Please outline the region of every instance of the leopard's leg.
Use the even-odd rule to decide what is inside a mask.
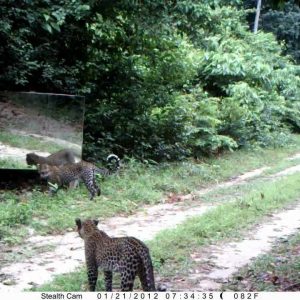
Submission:
[[[105,288],[105,289],[107,289],[105,290],[111,292],[112,290],[112,283],[113,275],[112,271],[104,271]]]
[[[121,272],[121,291],[132,291],[133,289],[134,281],[137,274],[138,269],[138,265],[129,258],[126,264],[124,264],[124,267]]]
[[[148,285],[146,273],[144,269],[144,266],[140,265],[138,271],[138,276],[140,280],[142,286],[142,290],[144,291],[148,291]]]
[[[75,181],[71,181],[69,184],[69,189],[73,189],[78,187],[79,185],[79,181],[77,180],[73,180]]]
[[[95,196],[97,192],[97,190],[94,186],[93,179],[93,172],[89,172],[89,173],[83,175],[82,178],[83,181],[87,188],[90,193],[90,200],[94,200],[93,199]]]
[[[130,274],[122,273],[121,276],[121,291],[132,291],[133,289],[134,282],[135,276],[134,276]]]
[[[96,189],[97,187],[97,196],[100,196],[101,195],[101,191],[100,187],[97,186]]]
[[[98,268],[96,263],[94,259],[86,257],[87,272],[89,288],[89,291],[95,291],[95,289],[98,277]]]
[[[94,189],[96,190],[97,196],[100,196],[101,195],[101,191],[100,187],[98,187],[96,180],[95,170],[93,170],[93,181]]]

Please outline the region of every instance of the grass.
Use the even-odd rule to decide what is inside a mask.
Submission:
[[[150,248],[155,269],[163,277],[174,276],[176,272],[183,276],[187,273],[188,269],[192,263],[190,255],[202,246],[211,244],[217,241],[223,241],[232,238],[239,238],[254,224],[260,221],[269,213],[283,207],[299,198],[300,190],[299,182],[300,178],[300,174],[295,174],[277,180],[276,182],[264,182],[256,186],[245,195],[238,200],[224,204],[200,216],[191,218],[173,229],[164,230],[157,235],[155,239],[147,243]],[[35,289],[39,291],[77,291],[85,289],[87,278],[85,272],[85,268],[81,268],[76,271],[71,273],[57,276],[54,281]],[[102,285],[102,280],[98,288],[101,289]]]
[[[264,171],[264,174],[268,175],[276,173],[284,170],[285,169],[295,166],[300,164],[300,158],[296,158],[298,159],[288,160],[283,160],[274,166]]]
[[[0,139],[1,143],[9,145],[13,147],[21,148],[25,148],[29,150],[37,150],[41,151],[50,152],[50,153],[55,152],[61,150],[61,146],[57,145],[53,143],[52,144],[48,141],[44,141],[38,138],[33,137],[29,136],[18,135],[13,133],[7,132],[0,132]]]
[[[169,193],[185,194],[200,188],[208,186],[218,181],[225,180],[249,170],[266,165],[276,166],[285,158],[300,150],[300,136],[295,135],[293,144],[287,148],[251,150],[243,150],[231,153],[227,153],[217,158],[211,158],[196,162],[191,160],[177,163],[154,165],[147,166],[132,160],[125,165],[122,174],[109,176],[101,184],[103,194],[94,201],[89,201],[87,191],[84,186],[72,191],[60,190],[54,197],[50,197],[38,187],[32,190],[18,194],[12,192],[0,191],[0,240],[10,244],[20,243],[26,235],[26,228],[31,227],[39,234],[46,234],[61,233],[74,226],[74,219],[78,217],[83,218],[93,218],[102,219],[120,214],[129,214],[139,209],[144,205],[159,203]],[[208,197],[206,201],[214,201]]]
[[[0,169],[6,168],[9,169],[27,169],[28,167],[24,159],[24,162],[18,160],[10,159],[0,159]]]
[[[29,290],[32,291],[46,292],[49,291],[57,292],[59,291],[64,292],[70,291],[74,292],[81,291],[87,291],[88,289],[86,269],[82,267],[79,267],[73,272],[56,276],[54,280],[39,287],[35,287]],[[104,282],[103,277],[99,272],[99,278],[97,282],[96,290],[101,291],[99,290],[104,290]]]
[[[174,269],[184,269],[190,262],[190,255],[193,251],[201,246],[206,245],[229,238],[239,238],[243,231],[262,219],[265,215],[274,210],[279,209],[292,202],[299,199],[300,191],[299,181],[300,179],[300,174],[295,174],[283,178],[273,182],[263,182],[255,187],[241,198],[235,201],[226,203],[208,212],[202,216],[191,218],[174,229],[164,230],[150,243],[154,259],[158,262],[156,265],[162,274],[169,274]],[[161,260],[164,264],[160,264]]]
[[[300,281],[299,277],[300,271],[300,232],[290,237],[278,240],[275,245],[269,253],[260,256],[255,261],[243,268],[233,276],[233,279],[222,287],[222,290],[247,291],[300,291]]]

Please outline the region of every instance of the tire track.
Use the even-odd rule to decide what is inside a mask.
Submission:
[[[82,241],[78,236],[76,232],[69,232],[65,234],[53,236],[33,236],[25,241],[21,249],[23,253],[31,250],[34,246],[44,247],[48,245],[54,248],[54,250],[39,253],[32,257],[26,258],[22,262],[18,262],[4,266],[0,270],[0,291],[21,291],[46,282],[51,280],[56,275],[72,271],[84,262],[84,254]],[[142,240],[150,240],[161,230],[174,227],[184,221],[189,217],[201,215],[218,205],[203,204],[195,199],[195,196],[202,196],[212,191],[233,186],[238,186],[246,183],[250,180],[261,175],[268,168],[264,167],[246,173],[228,181],[220,183],[184,196],[181,196],[181,200],[188,201],[177,203],[164,203],[149,207],[145,207],[144,210],[127,217],[114,217],[103,221],[99,226],[103,230],[112,236],[120,236],[129,235],[134,236]],[[19,246],[10,250],[13,252],[21,251]]]
[[[199,291],[218,291],[223,283],[227,282],[230,277],[240,268],[251,262],[251,260],[264,253],[270,251],[274,242],[280,237],[285,237],[291,235],[300,229],[300,198],[294,207],[279,213],[273,214],[271,218],[265,223],[255,227],[251,231],[250,237],[245,237],[241,242],[231,242],[221,245],[216,245],[210,246],[203,250],[193,253],[191,256],[194,262],[194,266],[187,279],[180,284],[180,281],[171,284],[175,290],[185,289]]]

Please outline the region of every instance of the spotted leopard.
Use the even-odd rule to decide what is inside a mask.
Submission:
[[[71,163],[75,163],[75,156],[73,152],[71,150],[67,149],[63,149],[63,150],[58,151],[46,157],[41,156],[34,153],[28,153],[26,156],[26,161],[28,165],[32,165],[45,164],[57,166],[63,165]]]
[[[133,237],[124,237],[114,238],[110,237],[104,232],[97,228],[98,220],[89,220],[81,221],[80,219],[76,219],[77,230],[80,237],[84,240],[85,254],[89,287],[89,291],[95,291],[96,284],[98,276],[98,268],[100,268],[104,271],[105,287],[106,291],[112,291],[112,286],[113,272],[117,272],[121,274],[121,291],[132,291],[136,275],[138,276],[141,282],[142,288],[145,291],[155,291],[155,284],[152,263],[149,250],[145,244],[139,240]]]
[[[64,185],[67,185],[78,180],[82,180],[90,193],[90,200],[93,200],[94,197],[101,194],[101,191],[96,182],[95,178],[95,174],[109,175],[110,173],[119,169],[119,164],[120,158],[116,155],[112,154],[107,157],[107,160],[109,163],[113,161],[115,162],[115,168],[114,170],[103,168],[99,168],[92,164],[88,162],[82,161],[75,163],[67,164],[59,166],[53,166],[45,164],[38,165],[38,170],[41,178],[47,180],[48,182],[56,184],[60,187]]]

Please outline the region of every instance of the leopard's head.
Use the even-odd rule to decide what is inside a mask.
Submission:
[[[44,179],[49,179],[51,175],[52,171],[51,172],[51,167],[47,164],[38,164],[37,167],[39,173],[41,178]]]
[[[36,165],[38,161],[38,155],[34,153],[30,153],[26,154],[26,161],[28,165]]]
[[[88,236],[92,234],[98,229],[97,226],[99,221],[97,220],[87,220],[81,221],[81,219],[77,218],[75,221],[75,222],[77,226],[77,231],[80,237],[83,239]]]

